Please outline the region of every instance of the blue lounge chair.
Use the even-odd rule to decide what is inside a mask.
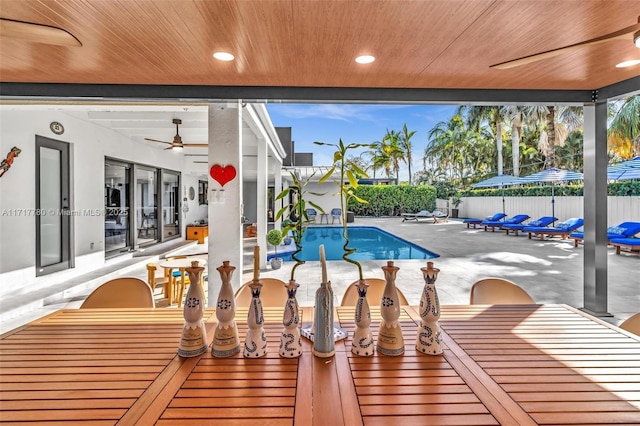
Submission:
[[[570,233],[581,227],[584,223],[583,218],[570,218],[564,222],[560,223],[555,227],[545,227],[525,226],[522,231],[528,233],[528,238],[531,239],[533,234],[539,235],[541,240],[544,240],[547,235],[551,237],[555,236],[559,236],[563,239],[566,239]]]
[[[500,228],[506,224],[519,224],[530,218],[530,216],[523,214],[519,214],[507,219],[507,218],[502,219],[504,220],[492,221],[486,220],[481,223],[484,227],[485,232],[490,227],[494,233],[496,227]]]
[[[632,237],[640,232],[640,222],[623,222],[616,226],[612,226],[607,229],[607,237],[610,242],[613,239],[628,238]],[[574,246],[577,247],[580,241],[584,240],[584,233],[582,229],[580,229],[576,232],[572,232],[568,237],[574,239]]]
[[[524,226],[547,227],[559,219],[552,216],[543,216],[536,220],[530,222],[526,224],[518,223],[520,224],[505,224],[500,227],[506,231],[506,235],[509,235],[510,232],[513,231],[515,236],[518,236],[519,231],[523,230]]]
[[[308,222],[313,223],[315,223],[316,222],[317,212],[315,209],[311,208],[307,209],[306,208],[306,213],[308,221]]]
[[[473,218],[464,219],[463,221],[467,226],[467,228],[470,228],[470,225],[473,225],[474,229],[480,224],[484,221],[497,221],[502,219],[508,216],[504,213],[499,212],[491,216],[486,217],[485,219]]]
[[[616,247],[616,254],[621,254],[621,249],[624,248],[624,251],[627,252],[640,255],[640,238],[615,238],[610,240],[609,244]]]

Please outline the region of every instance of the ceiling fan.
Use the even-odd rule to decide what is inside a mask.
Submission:
[[[179,134],[179,125],[183,123],[181,119],[173,119],[172,121],[176,126],[176,134],[174,137],[172,142],[168,142],[149,138],[143,138],[149,141],[167,144],[170,146],[164,149],[169,150],[173,149],[180,150],[185,147],[207,147],[209,144],[201,144],[183,143],[180,135]]]
[[[489,67],[499,69],[507,69],[524,65],[576,50],[586,46],[599,44],[618,39],[627,39],[631,35],[634,43],[636,47],[640,48],[640,17],[638,17],[638,23],[611,33],[570,45],[546,51],[504,62],[492,65]]]

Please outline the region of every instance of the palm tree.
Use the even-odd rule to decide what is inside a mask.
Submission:
[[[410,187],[412,183],[412,173],[411,169],[412,161],[412,145],[411,138],[415,135],[416,131],[409,131],[405,122],[402,130],[399,135],[398,140],[398,144],[401,149],[404,153],[404,159],[408,166],[409,180]]]
[[[570,106],[558,107],[553,106],[534,106],[526,107],[525,113],[530,124],[541,126],[544,130],[540,134],[539,146],[545,158],[544,168],[557,167],[557,162],[555,156],[555,147],[563,145],[568,135],[573,131],[582,128],[582,107],[576,107]]]
[[[609,124],[608,135],[608,144],[610,149],[620,160],[632,158],[640,154],[640,96],[636,95],[626,99],[620,102],[610,103],[609,107],[612,117]]]
[[[391,158],[389,154],[389,150],[386,144],[382,141],[376,141],[371,144],[372,148],[373,149],[363,152],[363,155],[369,155],[371,163],[371,167],[373,171],[373,176],[375,179],[377,170],[382,169],[385,171],[387,178],[391,178],[391,164],[392,166]]]
[[[506,108],[499,106],[459,106],[458,111],[466,115],[467,123],[472,130],[479,131],[483,123],[486,121],[492,130],[496,140],[497,160],[497,169],[498,175],[503,174],[503,157],[502,136],[503,138],[502,124],[505,120],[506,112]]]
[[[399,183],[399,161],[406,161],[403,150],[399,144],[399,138],[400,134],[393,130],[387,130],[385,135],[382,140],[382,141],[385,146],[384,148],[393,166],[395,172],[395,176]]]
[[[523,128],[525,108],[522,106],[512,106],[505,106],[505,114],[507,119],[511,125],[511,144],[513,176],[520,176],[520,153],[519,151]]]

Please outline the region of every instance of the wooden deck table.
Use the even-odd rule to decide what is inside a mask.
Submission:
[[[640,424],[640,338],[564,305],[442,306],[441,323],[445,350],[442,356],[426,356],[414,350],[418,319],[417,308],[404,306],[401,318],[406,348],[403,356],[353,357],[350,338],[336,342],[336,356],[324,360],[311,355],[311,344],[303,338],[303,355],[295,360],[278,357],[282,309],[265,308],[265,329],[269,345],[268,355],[260,359],[244,359],[241,354],[225,359],[214,358],[209,351],[198,358],[182,359],[176,355],[183,323],[181,309],[134,310],[130,309],[63,310],[3,335],[0,341],[0,424],[32,423],[151,425],[219,424],[230,425],[436,425]],[[336,308],[336,321],[353,335],[353,307]],[[242,343],[246,330],[246,309],[238,309],[236,317]],[[213,309],[206,310],[208,337],[211,342],[216,320]],[[375,338],[380,319],[379,308],[372,308],[372,328]],[[301,308],[303,323],[311,322],[313,308]]]

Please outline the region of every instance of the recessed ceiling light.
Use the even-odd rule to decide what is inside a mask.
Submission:
[[[619,68],[629,67],[640,64],[640,59],[635,59],[637,60],[631,60],[622,62],[617,64],[616,67]]]
[[[371,63],[375,61],[375,57],[370,55],[363,55],[355,58],[355,61],[360,64],[367,64]]]
[[[233,54],[226,52],[215,52],[213,55],[214,58],[223,61],[231,61],[235,58]]]

